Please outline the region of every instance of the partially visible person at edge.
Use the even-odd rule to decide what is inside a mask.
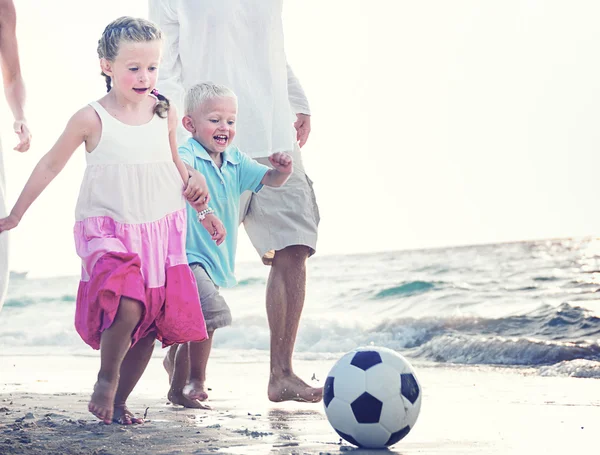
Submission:
[[[287,152],[294,162],[293,174],[282,188],[264,188],[258,194],[244,193],[240,205],[240,218],[256,250],[266,265],[271,265],[266,294],[266,308],[271,335],[270,346],[270,377],[268,385],[268,398],[274,402],[290,400],[317,402],[322,399],[322,388],[311,387],[294,373],[292,362],[293,351],[305,298],[307,258],[315,253],[319,215],[312,183],[305,173],[300,152],[310,133],[310,111],[305,94],[287,61],[284,49],[282,14],[283,0],[240,0],[223,2],[216,0],[149,0],[149,15],[165,32],[163,63],[157,87],[177,105],[178,112],[182,112],[184,93],[195,84],[208,81],[227,86],[237,94],[240,108],[237,123],[236,145],[248,155],[260,163],[269,166],[268,156],[276,152]],[[177,136],[181,145],[189,136],[180,126]],[[172,373],[172,359],[166,357],[164,366]]]
[[[31,135],[24,115],[25,95],[25,86],[22,78],[16,33],[16,11],[12,0],[0,0],[0,57],[5,97],[14,118],[13,129],[18,136],[19,142],[13,149],[19,152],[25,152],[30,148]],[[8,246],[9,238],[9,233],[0,233],[0,310],[2,309],[8,285],[9,273],[8,257],[9,251]],[[0,218],[7,217],[6,204],[6,183],[5,179],[1,143],[0,144]]]

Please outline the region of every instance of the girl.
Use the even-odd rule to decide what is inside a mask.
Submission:
[[[76,208],[75,239],[77,254],[82,258],[82,276],[78,290],[75,325],[82,339],[94,349],[100,349],[101,365],[88,410],[105,423],[118,422],[123,424],[140,423],[126,407],[126,400],[146,368],[156,338],[162,341],[163,346],[206,339],[207,334],[194,279],[186,260],[185,249],[186,208],[184,195],[200,210],[206,207],[206,183],[198,173],[191,178],[178,156],[175,143],[176,115],[166,99],[154,90],[161,53],[161,32],[152,22],[123,16],[108,25],[99,41],[98,50],[102,72],[106,79],[108,94],[77,112],[69,121],[64,132],[53,147],[38,163],[9,216],[0,221],[0,232],[16,227],[27,209],[61,170],[80,144],[85,143],[87,164]],[[225,236],[223,224],[210,213],[201,221],[218,245]]]

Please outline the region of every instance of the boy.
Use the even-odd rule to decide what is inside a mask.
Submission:
[[[220,246],[216,246],[208,233],[196,219],[196,211],[188,204],[188,226],[186,246],[188,261],[196,279],[200,299],[209,337],[207,341],[171,347],[164,363],[170,375],[170,389],[168,397],[172,403],[195,408],[207,408],[201,402],[208,398],[205,385],[207,363],[210,353],[214,331],[218,328],[230,325],[232,320],[230,310],[224,299],[219,293],[219,287],[230,287],[236,284],[234,273],[234,256],[236,250],[240,197],[244,191],[258,192],[264,186],[279,187],[285,183],[292,172],[292,159],[288,154],[280,152],[273,153],[269,158],[272,169],[257,162],[241,152],[231,144],[235,136],[235,124],[237,113],[237,96],[226,86],[203,82],[194,86],[187,92],[185,100],[185,114],[181,123],[193,136],[179,148],[180,158],[188,165],[204,175],[211,196],[208,209],[200,211],[197,215],[200,220],[209,213],[214,213],[222,220],[228,235]]]

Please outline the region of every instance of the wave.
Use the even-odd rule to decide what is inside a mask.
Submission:
[[[564,303],[557,307],[545,305],[529,313],[500,318],[456,317],[425,318],[415,319],[398,318],[381,323],[374,328],[375,331],[389,331],[400,330],[407,326],[417,326],[421,328],[426,328],[431,337],[452,333],[463,333],[469,335],[481,335],[515,337],[532,337],[544,340],[568,340],[591,339],[600,336],[600,319],[584,308]]]
[[[403,318],[384,320],[376,324],[368,324],[360,314],[352,319],[350,312],[341,317],[338,312],[331,314],[307,314],[303,317],[297,339],[296,351],[300,353],[320,353],[347,352],[358,346],[371,344],[395,349],[413,357],[447,363],[535,366],[556,364],[560,362],[577,360],[600,361],[600,347],[597,340],[600,333],[600,320],[581,307],[563,304],[558,307],[543,306],[527,314],[495,319],[447,316],[443,317]],[[21,316],[14,319],[11,327],[0,328],[0,346],[72,346],[80,343],[72,325],[72,308],[55,298],[54,304],[22,310]],[[270,336],[267,320],[263,314],[252,313],[244,316],[235,317],[233,326],[221,330],[215,341],[215,348],[269,350]],[[34,315],[54,321],[47,324],[43,333],[31,325],[30,318]]]
[[[545,366],[539,368],[539,374],[542,376],[563,376],[581,378],[596,378],[600,379],[600,362],[598,361],[579,359],[576,360],[564,361],[554,365]]]
[[[415,352],[416,356],[437,362],[467,364],[510,365],[528,366],[551,365],[556,363],[578,359],[600,361],[600,347],[597,343],[583,342],[551,342],[525,338],[488,337],[457,335],[446,335],[434,339],[422,346]]]
[[[10,298],[5,301],[4,306],[8,308],[10,307],[15,308],[23,308],[34,305],[39,304],[46,304],[52,302],[72,303],[76,301],[76,294],[65,294],[65,295],[57,297],[44,296],[35,298],[23,296],[18,298]]]
[[[372,298],[376,300],[379,299],[385,299],[393,297],[413,295],[423,293],[433,289],[437,286],[434,283],[425,281],[414,281],[410,282],[404,283],[401,285],[383,289],[376,293]]]
[[[266,283],[264,279],[262,278],[256,278],[250,277],[252,278],[248,278],[238,281],[237,286],[240,287],[253,285],[258,284],[264,284]]]

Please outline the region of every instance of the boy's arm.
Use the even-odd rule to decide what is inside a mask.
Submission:
[[[261,181],[262,185],[273,187],[280,187],[287,181],[293,170],[292,158],[288,154],[281,152],[277,152],[269,156],[269,160],[274,169],[269,169]]]
[[[225,227],[221,221],[208,206],[209,196],[201,197],[195,202],[188,199],[188,203],[198,212],[198,221],[207,231],[218,247],[224,240],[227,233]],[[195,163],[193,150],[183,144],[178,150],[180,157],[186,168],[190,173],[190,182],[197,177],[201,178],[205,188],[206,186],[206,181],[204,177],[191,163]]]
[[[27,210],[48,185],[62,170],[75,151],[88,137],[95,121],[99,122],[94,113],[92,108],[88,106],[77,112],[69,121],[64,131],[55,144],[38,162],[8,217],[0,220],[0,232],[16,227]]]

